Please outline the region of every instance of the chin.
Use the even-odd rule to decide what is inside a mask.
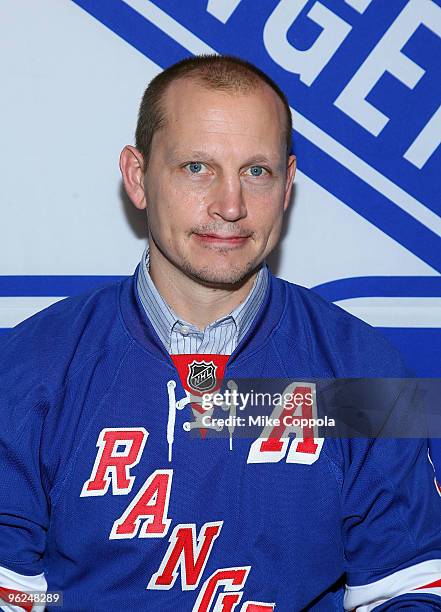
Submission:
[[[206,285],[217,286],[233,286],[242,284],[256,271],[260,264],[251,261],[241,265],[238,264],[234,265],[216,267],[216,265],[208,266],[184,265],[189,262],[185,262],[181,269],[185,274]]]

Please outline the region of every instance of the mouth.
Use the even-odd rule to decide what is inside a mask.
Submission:
[[[247,242],[250,237],[249,235],[244,236],[242,235],[236,235],[238,236],[230,235],[226,236],[224,235],[212,234],[196,233],[192,235],[194,235],[198,241],[205,245],[209,245],[227,247],[236,247],[243,246]]]

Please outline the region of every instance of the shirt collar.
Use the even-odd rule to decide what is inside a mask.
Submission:
[[[154,328],[165,347],[169,350],[171,342],[171,334],[176,325],[184,325],[194,330],[193,325],[179,318],[173,311],[157,290],[149,273],[149,247],[147,246],[143,254],[140,265],[137,286],[138,294],[142,305]],[[242,340],[249,329],[263,301],[268,283],[268,270],[265,263],[259,271],[252,288],[246,299],[229,314],[220,318],[208,325],[206,329],[213,328],[231,321],[236,326],[238,343]]]

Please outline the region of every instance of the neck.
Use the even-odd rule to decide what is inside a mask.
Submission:
[[[238,284],[225,286],[205,284],[186,275],[165,258],[158,250],[151,240],[150,242],[150,264],[149,273],[159,293],[178,317],[196,326],[201,330],[214,321],[229,314],[246,299],[255,281],[258,270]]]

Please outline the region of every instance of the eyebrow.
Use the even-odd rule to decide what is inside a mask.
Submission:
[[[168,157],[172,161],[180,161],[183,159],[197,161],[204,161],[213,163],[217,163],[215,159],[208,153],[200,150],[190,150],[188,151],[172,151]],[[245,160],[242,165],[245,166],[264,164],[277,167],[282,166],[282,160],[273,160],[264,154],[260,153],[257,153]]]
[[[189,150],[187,151],[172,151],[168,157],[171,161],[191,160],[195,161],[200,160],[210,161],[215,162],[214,158],[206,152],[202,151],[194,150]]]

